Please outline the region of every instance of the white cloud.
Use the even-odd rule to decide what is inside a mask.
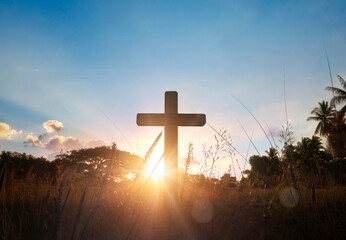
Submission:
[[[18,131],[14,129],[11,128],[9,124],[2,122],[0,122],[0,139],[7,139],[11,140],[14,135],[18,135],[22,134],[22,130]]]
[[[42,124],[43,128],[45,128],[47,132],[47,134],[60,132],[63,131],[63,127],[64,128],[62,123],[56,120],[48,120],[48,121]]]
[[[47,132],[36,136],[31,133],[28,134],[24,143],[25,146],[39,147],[44,148],[48,150],[54,151],[58,151],[62,150],[67,151],[81,148],[86,147],[95,147],[99,146],[106,145],[106,142],[102,140],[93,140],[88,142],[84,141],[80,141],[80,139],[70,136],[67,137],[59,135],[55,135],[51,137],[46,141],[43,141],[47,135],[53,133],[57,133],[63,131],[64,127],[62,123],[56,120],[49,120],[41,124],[46,131]]]
[[[43,145],[41,140],[43,139],[39,136],[35,136],[30,133],[30,134],[27,135],[26,140],[25,142],[24,140],[24,145],[27,146],[33,146],[38,147],[36,146],[41,146]]]
[[[48,120],[42,124],[43,128],[45,128],[46,131],[47,132],[40,135],[35,136],[31,133],[27,135],[26,140],[24,143],[25,146],[33,146],[35,147],[40,146],[44,146],[43,140],[47,135],[51,133],[55,133],[63,131],[63,127],[64,128],[62,123],[56,120]]]

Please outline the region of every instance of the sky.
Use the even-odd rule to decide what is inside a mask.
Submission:
[[[326,57],[326,49],[329,57],[334,84],[338,86],[336,75],[346,76],[346,26],[346,1],[185,1],[0,1],[0,150],[16,151],[52,158],[59,152],[84,147],[91,147],[116,142],[119,149],[143,156],[162,128],[158,127],[140,127],[136,125],[136,113],[163,113],[165,91],[177,91],[179,95],[179,113],[206,113],[208,125],[201,127],[183,127],[179,129],[179,151],[180,167],[187,154],[189,141],[194,144],[195,164],[191,170],[197,174],[202,157],[202,143],[208,148],[215,145],[214,130],[227,130],[233,145],[242,155],[246,155],[249,143],[246,133],[253,136],[253,141],[261,155],[271,146],[261,129],[254,119],[234,97],[238,98],[256,117],[264,127],[268,126],[277,142],[282,126],[286,124],[284,93],[284,78],[288,121],[292,126],[295,141],[312,136],[316,123],[305,121],[319,101],[331,99],[331,94],[323,89],[331,84]],[[224,154],[218,161],[215,174],[223,174],[230,164],[230,159]],[[258,154],[254,147],[250,146],[249,155]],[[240,166],[246,161],[236,154]],[[163,150],[161,141],[156,154]],[[241,129],[240,122],[247,133]]]

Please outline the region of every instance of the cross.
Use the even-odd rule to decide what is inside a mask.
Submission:
[[[145,114],[141,113],[137,114],[137,126],[164,126],[165,135],[164,142],[164,198],[165,206],[172,208],[177,204],[178,194],[178,126],[204,126],[206,122],[206,114],[178,114],[178,93],[175,91],[167,91],[165,94],[165,112],[162,114],[157,113]]]

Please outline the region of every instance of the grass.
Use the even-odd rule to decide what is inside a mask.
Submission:
[[[162,205],[162,185],[150,180],[146,188],[141,188],[147,179],[139,178],[134,186],[132,181],[126,181],[119,183],[97,179],[84,181],[72,173],[59,180],[57,184],[45,182],[35,183],[35,178],[29,175],[21,179],[15,179],[11,173],[7,173],[6,181],[2,185],[0,201],[1,239],[8,239],[293,239],[344,239],[345,235],[345,205],[342,198],[342,188],[316,189],[316,203],[312,204],[310,189],[303,189],[301,197],[293,207],[285,207],[280,200],[280,195],[285,187],[279,187],[272,189],[232,188],[218,184],[187,182],[184,189],[184,197],[179,203],[178,210],[168,224],[166,212]],[[138,191],[142,191],[140,199],[135,196]],[[212,211],[212,217],[202,215]],[[196,202],[203,202],[196,207]],[[127,198],[131,199],[124,204]]]

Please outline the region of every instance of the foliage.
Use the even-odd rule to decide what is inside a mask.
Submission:
[[[251,170],[243,173],[248,174],[248,178],[255,187],[272,187],[278,185],[280,175],[282,171],[282,164],[279,159],[277,150],[271,147],[268,152],[266,150],[267,156],[263,156],[255,155],[250,157],[249,162],[251,166]]]
[[[328,101],[323,101],[318,103],[319,107],[314,108],[311,112],[312,116],[308,117],[307,121],[315,120],[313,121],[318,121],[318,124],[315,131],[315,134],[319,134],[321,136],[328,136],[328,134],[331,128],[332,124],[332,120],[335,113],[335,112],[332,107],[332,106],[329,105]]]
[[[73,150],[64,154],[58,155],[54,162],[58,165],[62,165],[64,169],[70,168],[74,168],[77,172],[82,173],[86,175],[93,176],[104,176],[115,179],[116,178],[124,179],[126,175],[130,173],[134,174],[139,171],[143,169],[143,159],[137,156],[124,151],[121,151],[116,148],[116,144],[112,144],[112,146],[104,146],[92,148]]]
[[[345,112],[337,112],[336,113],[333,117],[332,122],[327,138],[327,148],[328,146],[330,152],[336,157],[346,157],[346,117]]]
[[[225,173],[220,179],[220,185],[226,187],[236,187],[237,185],[236,177],[232,177],[230,173]]]
[[[335,106],[340,104],[340,105],[344,104],[341,109],[340,112],[345,113],[346,109],[346,82],[340,75],[336,76],[338,77],[341,87],[342,88],[339,88],[331,86],[326,87],[326,90],[333,92],[334,95],[331,101],[331,105]]]
[[[328,149],[334,157],[346,157],[346,111],[346,83],[344,79],[340,76],[338,76],[341,86],[341,88],[330,86],[326,87],[326,90],[333,92],[333,97],[331,100],[331,104],[329,107],[328,101],[323,101],[318,103],[319,107],[314,108],[311,113],[314,116],[311,116],[307,119],[308,121],[313,120],[319,122],[314,133],[326,138],[327,142],[327,147]],[[336,105],[341,105],[340,111],[336,111]]]
[[[294,160],[294,166],[295,172],[300,180],[300,184],[304,186],[309,186],[317,181],[321,187],[323,185],[325,186],[336,183],[340,184],[343,178],[345,178],[344,173],[346,170],[344,165],[346,161],[345,158],[333,158],[329,152],[323,147],[321,138],[314,136],[311,138],[303,138],[294,145],[289,145],[281,151],[284,151],[279,159],[277,149],[271,148],[267,151],[265,156],[261,156],[257,155],[251,156],[249,162],[252,168],[242,172],[248,177],[241,180],[244,184],[247,180],[254,187],[264,188],[271,187],[271,188],[281,184],[285,184],[290,177],[291,173],[290,169],[288,167],[290,163],[289,162],[287,152],[288,150]]]
[[[322,156],[322,146],[321,139],[315,136],[314,135],[311,139],[309,138],[302,138],[301,142],[298,142],[296,147],[297,164],[300,171],[304,176],[307,174],[313,174],[315,175],[320,173],[320,170],[323,159]]]
[[[46,180],[48,181],[55,177],[56,170],[56,166],[54,163],[50,162],[44,157],[35,157],[31,155],[27,155],[26,153],[11,152],[7,151],[2,151],[0,155],[0,169],[5,169],[10,172],[13,172],[14,175],[19,178],[25,178],[28,174],[35,177],[36,181],[41,180]]]

